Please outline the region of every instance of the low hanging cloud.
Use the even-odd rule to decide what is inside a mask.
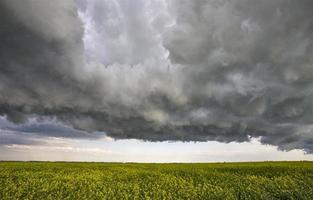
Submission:
[[[33,0],[2,0],[0,6],[0,114],[16,125],[14,132],[30,132],[36,135],[77,138],[82,137],[98,138],[94,134],[99,131],[105,132],[108,136],[118,139],[132,138],[153,141],[203,141],[238,142],[249,141],[252,137],[261,138],[262,143],[275,145],[283,150],[302,149],[309,153],[313,152],[313,26],[313,2],[309,0],[294,1],[290,0],[261,1],[255,0],[201,0],[197,1],[179,0],[154,0],[150,1],[138,0],[82,0],[70,1],[56,0],[52,2],[48,0],[37,1]],[[55,119],[59,126],[71,129],[71,131],[57,131],[49,125],[33,125],[33,118]]]

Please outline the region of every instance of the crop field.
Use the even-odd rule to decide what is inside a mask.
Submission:
[[[218,199],[222,200],[241,199],[264,199],[268,200],[275,199],[313,199],[313,162],[274,162],[252,163],[226,163],[204,164],[147,164],[97,163],[23,162],[0,162],[0,200],[29,199],[49,199],[54,200],[61,199],[114,199],[118,200],[125,199],[149,199],[153,200],[164,199]]]

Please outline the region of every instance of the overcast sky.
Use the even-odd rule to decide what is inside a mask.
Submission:
[[[270,160],[313,160],[313,69],[313,0],[307,0],[150,0],[1,0],[0,8],[0,160],[48,160],[174,162],[196,162]]]

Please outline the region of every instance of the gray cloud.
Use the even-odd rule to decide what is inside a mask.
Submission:
[[[32,137],[27,136],[27,135],[16,132],[7,131],[1,130],[0,133],[0,146],[5,145],[35,145],[44,144],[40,141],[39,141]]]
[[[40,118],[29,118],[27,122],[18,124],[9,121],[4,117],[0,117],[0,145],[49,145],[51,138],[67,138],[94,139],[98,139],[104,136],[106,134],[99,132],[95,132],[89,133],[85,131],[76,130],[69,126],[67,126],[53,118],[46,118],[48,117]]]
[[[15,123],[23,123],[13,131],[30,132],[40,135],[63,137],[95,137],[90,133],[103,130],[107,135],[118,139],[133,138],[154,141],[174,140],[185,141],[201,141],[214,140],[224,142],[239,141],[248,141],[252,137],[260,137],[262,143],[277,145],[281,150],[302,149],[308,152],[313,152],[313,117],[312,113],[313,73],[312,58],[313,4],[310,0],[290,1],[292,0],[260,1],[237,0],[233,1],[221,0],[192,1],[184,0],[123,1],[89,0],[65,1],[59,0],[52,3],[47,0],[41,1],[27,0],[22,2],[14,0],[0,2],[0,114]],[[29,118],[54,117],[61,129],[46,123],[29,125]]]

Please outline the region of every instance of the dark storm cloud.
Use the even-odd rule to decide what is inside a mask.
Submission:
[[[239,141],[248,141],[252,137],[260,137],[262,143],[275,145],[284,150],[303,149],[308,152],[313,152],[313,67],[312,63],[313,47],[313,3],[309,0],[292,1],[288,0],[262,1],[252,0],[204,0],[200,1],[174,0],[167,1],[159,0],[146,1],[96,0],[58,1],[12,0],[4,0],[0,4],[0,114],[15,123],[19,123],[12,131],[57,137],[93,137],[92,132],[103,131],[108,135],[118,139],[133,138],[154,141],[174,140],[179,141],[201,141],[214,140],[224,142]],[[55,126],[45,122],[30,125],[29,119],[42,117],[55,117]]]

